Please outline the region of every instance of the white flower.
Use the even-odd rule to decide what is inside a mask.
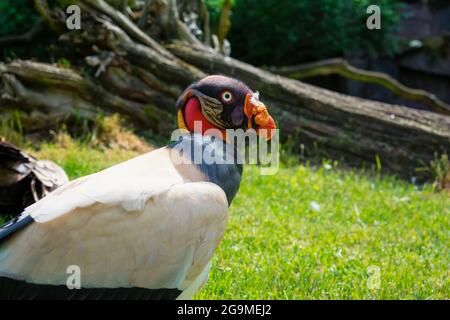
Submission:
[[[318,202],[312,201],[310,203],[310,208],[314,211],[318,212],[322,209],[321,208],[320,204],[316,203]]]
[[[412,39],[409,43],[409,46],[412,48],[419,48],[423,46],[423,45],[422,41],[415,39],[413,41]]]

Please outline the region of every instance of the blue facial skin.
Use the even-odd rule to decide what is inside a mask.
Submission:
[[[205,136],[198,134],[189,134],[181,137],[179,141],[172,143],[167,147],[179,150],[192,150],[189,154],[184,156],[190,157],[191,161],[210,182],[214,183],[223,189],[226,195],[228,201],[228,205],[230,205],[238,190],[240,185],[243,169],[243,165],[236,162],[236,151],[234,147],[226,143],[220,139],[209,136]],[[204,161],[196,161],[195,155],[195,151],[200,152],[201,149],[201,155],[214,153],[214,158],[223,160],[209,164]],[[227,163],[226,159],[235,159],[231,163]]]

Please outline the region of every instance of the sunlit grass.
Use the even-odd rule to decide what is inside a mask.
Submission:
[[[63,167],[70,179],[74,179],[85,175],[99,171],[113,165],[137,156],[139,154],[134,151],[119,149],[101,149],[88,146],[75,141],[69,141],[69,144],[65,146],[58,146],[54,144],[43,144],[39,150],[35,151],[29,149],[26,151],[39,159],[49,159]]]
[[[450,198],[444,194],[436,194],[427,189],[419,191],[409,184],[390,178],[371,178],[349,171],[343,172],[320,169],[312,170],[303,166],[283,169],[276,176],[261,176],[256,168],[247,168],[240,192],[231,208],[227,233],[215,257],[210,280],[196,298],[227,299],[239,298],[252,299],[423,299],[449,298],[449,230]],[[379,270],[379,288],[376,287],[376,270]]]
[[[209,282],[195,298],[200,299],[437,299],[450,299],[449,264],[450,199],[446,193],[433,193],[429,187],[419,190],[412,185],[389,177],[378,178],[351,171],[341,171],[333,167],[313,168],[300,165],[281,169],[277,175],[263,177],[257,167],[246,167],[240,191],[230,208],[227,232],[214,257]],[[40,150],[32,153],[38,157],[52,159],[64,167],[71,179],[94,172],[134,156],[136,152],[116,150],[101,150],[74,143],[66,148],[45,143]],[[377,284],[377,270],[379,270],[379,288]]]

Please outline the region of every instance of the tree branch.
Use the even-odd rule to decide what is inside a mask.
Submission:
[[[36,36],[40,34],[44,29],[45,23],[43,19],[39,18],[31,28],[26,32],[21,35],[13,35],[2,37],[0,39],[0,46],[22,45],[25,44],[32,42]]]
[[[142,44],[148,46],[160,54],[168,58],[173,58],[173,55],[171,54],[145,33],[140,29],[130,20],[123,14],[109,5],[109,4],[102,0],[81,0],[83,1],[92,7],[107,15],[109,17],[119,26],[127,33]]]
[[[50,28],[59,34],[63,32],[65,30],[64,29],[58,20],[53,16],[53,11],[50,9],[46,0],[35,0],[35,7],[38,12],[42,18]]]
[[[275,68],[276,67],[269,68],[270,71],[287,77],[299,80],[311,77],[328,75],[333,74],[338,74],[342,76],[353,80],[377,84],[386,88],[398,95],[410,100],[422,102],[435,112],[443,114],[450,115],[450,106],[431,93],[423,90],[410,88],[402,84],[390,76],[384,73],[364,70],[351,66],[346,60],[339,58],[334,58],[300,65]]]

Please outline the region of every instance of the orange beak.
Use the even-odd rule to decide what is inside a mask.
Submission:
[[[252,128],[252,119],[253,117],[256,124],[256,131],[258,135],[264,137],[267,141],[271,140],[274,135],[276,131],[276,127],[275,123],[273,119],[269,114],[267,108],[263,103],[258,100],[257,95],[253,94],[247,94],[244,107],[244,113],[248,119],[248,129]]]

